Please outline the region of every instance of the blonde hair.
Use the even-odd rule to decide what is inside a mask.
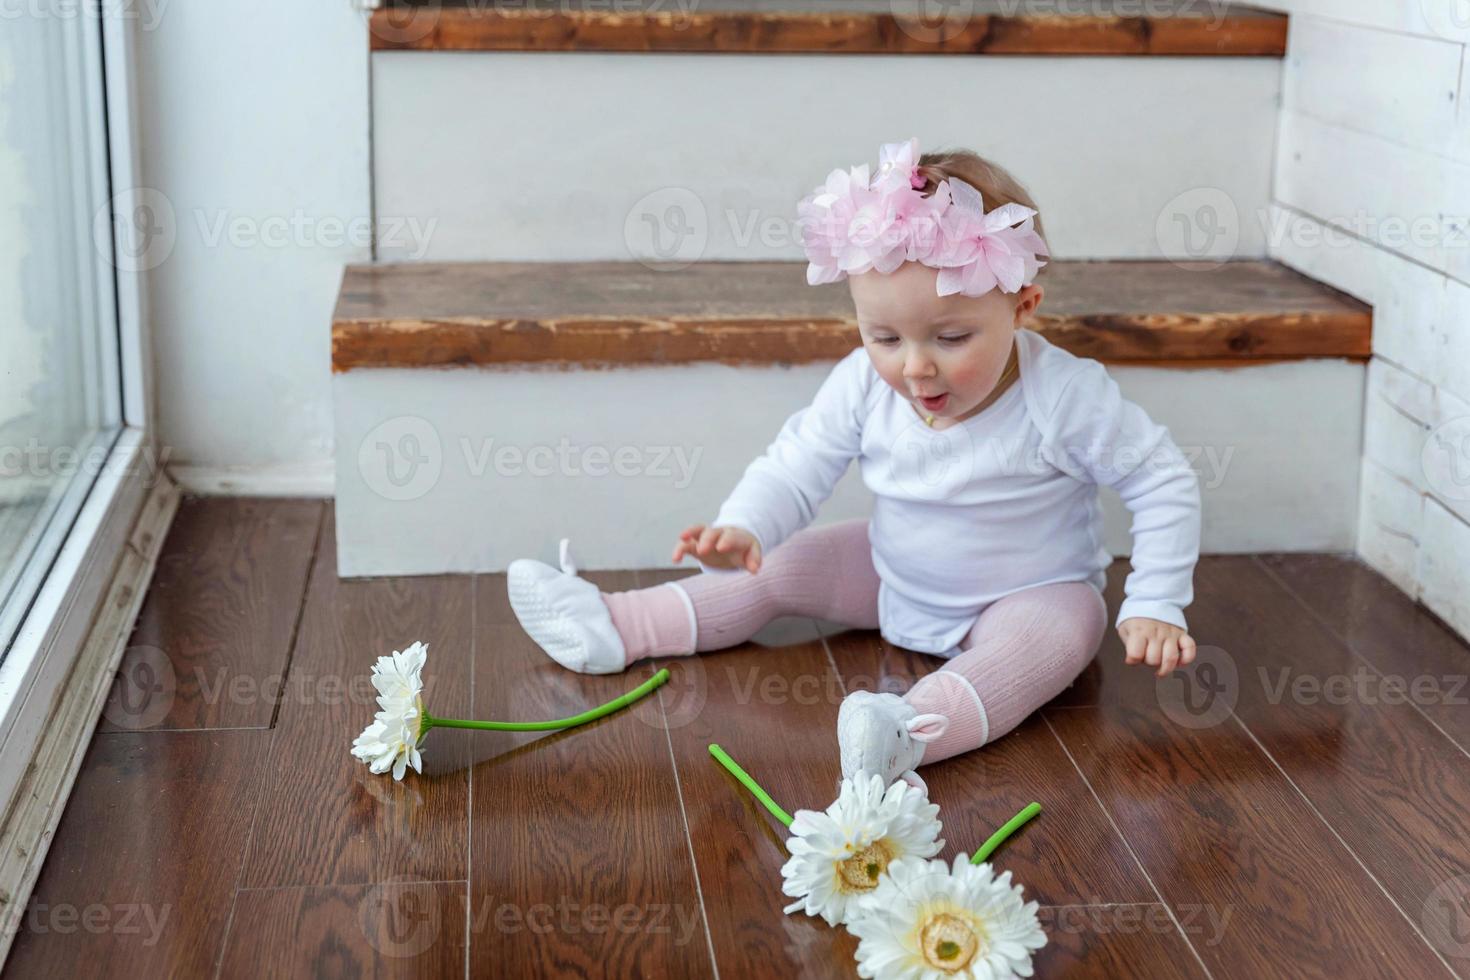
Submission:
[[[956,178],[969,184],[981,193],[986,212],[1005,204],[1015,203],[1038,211],[1033,220],[1035,231],[1045,242],[1046,238],[1039,209],[1025,187],[1008,170],[968,150],[956,149],[921,154],[918,163],[918,174],[926,179],[921,194],[931,196],[940,181],[950,178]],[[1043,266],[1038,275],[1045,274],[1047,266]]]

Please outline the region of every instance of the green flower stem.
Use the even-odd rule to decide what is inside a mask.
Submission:
[[[711,743],[708,747],[710,754],[723,766],[763,804],[769,812],[789,828],[794,819],[772,799],[718,744]]]
[[[971,860],[972,864],[977,865],[982,863],[1008,838],[1024,824],[1040,813],[1041,807],[1039,803],[1033,801],[1013,817],[990,837],[975,853]]]
[[[433,717],[425,710],[421,714],[420,739],[433,727],[502,731],[543,731],[568,729],[599,719],[641,699],[668,681],[671,672],[664,667],[638,687],[602,705],[572,717],[542,722],[508,722],[465,720]]]

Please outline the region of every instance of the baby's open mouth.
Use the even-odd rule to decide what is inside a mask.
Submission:
[[[936,412],[940,411],[947,405],[949,394],[945,393],[936,396],[928,397],[919,396],[918,400],[925,410],[932,412]]]

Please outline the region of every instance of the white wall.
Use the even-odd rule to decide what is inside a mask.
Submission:
[[[1292,13],[1273,197],[1271,255],[1374,305],[1375,325],[1365,413],[1358,551],[1366,560],[1466,635],[1470,634],[1470,106],[1470,6],[1462,0],[1291,0],[1270,5]]]
[[[149,270],[160,438],[179,478],[217,490],[235,486],[254,493],[273,489],[331,493],[332,426],[329,324],[343,265],[371,257],[366,234],[370,208],[367,16],[345,0],[321,3],[260,0],[242,4],[157,1],[137,23],[143,197],[159,231],[155,245],[140,260]]]

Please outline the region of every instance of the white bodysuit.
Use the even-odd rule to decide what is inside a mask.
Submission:
[[[1117,622],[1139,615],[1186,627],[1183,610],[1193,598],[1192,576],[1199,552],[1200,502],[1197,476],[1166,430],[1127,400],[1099,362],[1071,355],[1029,329],[1016,331],[1020,377],[997,401],[966,421],[936,430],[927,426],[909,402],[879,377],[865,349],[857,348],[834,367],[810,405],[792,414],[765,453],[749,465],[714,522],[750,530],[767,556],[793,533],[810,523],[854,458],[875,500],[869,530],[873,564],[881,582],[878,611],[881,633],[890,643],[951,658],[986,606],[1028,586],[1086,580],[1102,590],[1111,558],[1104,544],[1098,484],[1114,488],[1133,515],[1132,570]]]

